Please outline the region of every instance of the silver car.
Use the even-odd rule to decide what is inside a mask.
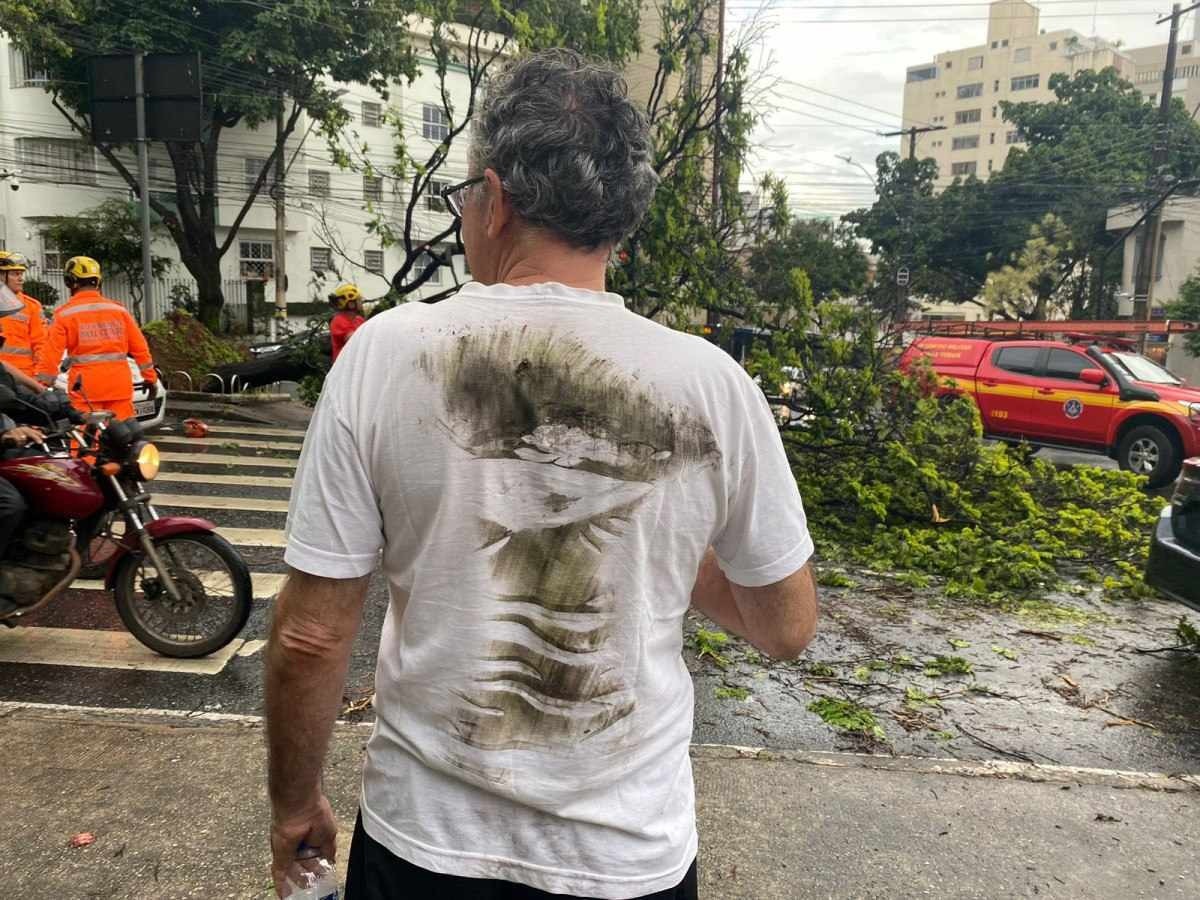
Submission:
[[[144,381],[137,365],[132,359],[127,359],[133,384],[133,403],[136,417],[146,431],[160,427],[165,417],[167,392],[160,379],[153,384]],[[56,389],[68,391],[67,373],[61,370],[55,382]]]

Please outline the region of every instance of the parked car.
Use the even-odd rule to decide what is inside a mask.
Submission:
[[[137,365],[132,359],[127,359],[133,384],[133,401],[136,417],[146,431],[160,427],[165,419],[167,391],[160,378],[155,385],[145,382]],[[60,371],[55,383],[55,387],[64,391],[68,390],[66,371]]]
[[[1200,390],[1189,386],[1160,365],[1134,351],[1132,342],[1076,335],[1065,341],[942,337],[920,337],[902,354],[901,365],[909,368],[921,357],[927,358],[939,379],[939,393],[971,396],[979,407],[985,435],[1004,440],[1102,454],[1115,459],[1121,468],[1148,477],[1150,487],[1166,486],[1178,477],[1183,459],[1200,454]]]
[[[1169,506],[1163,509],[1153,536],[1145,573],[1145,582],[1168,597],[1200,611],[1200,458],[1185,460],[1180,478]]]

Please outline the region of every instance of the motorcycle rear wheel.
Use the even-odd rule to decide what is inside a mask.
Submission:
[[[124,624],[137,639],[154,651],[172,658],[195,658],[210,654],[229,644],[244,627],[251,611],[252,599],[251,577],[244,561],[232,546],[216,534],[199,532],[169,536],[154,543],[182,595],[178,604],[169,596],[153,563],[142,553],[131,554],[121,561],[114,582],[116,608]]]

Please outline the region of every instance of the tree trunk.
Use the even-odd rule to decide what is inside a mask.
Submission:
[[[215,257],[208,263],[191,272],[197,281],[198,297],[198,313],[200,321],[213,333],[219,333],[221,324],[221,312],[224,302],[220,264],[220,257]]]

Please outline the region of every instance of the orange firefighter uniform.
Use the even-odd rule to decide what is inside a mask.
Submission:
[[[46,327],[41,304],[31,296],[19,291],[15,294],[24,307],[13,314],[0,319],[0,334],[4,339],[0,348],[0,361],[30,377],[34,377],[36,360],[46,338]],[[0,279],[5,279],[9,271],[24,272],[27,266],[23,257],[19,254],[0,251]]]
[[[132,400],[133,382],[126,357],[133,357],[145,381],[153,383],[157,378],[147,342],[132,315],[119,303],[100,294],[98,288],[85,287],[75,291],[69,301],[56,310],[38,365],[38,377],[45,383],[53,383],[65,351],[68,358],[68,386],[73,404],[83,411],[109,409],[119,418],[134,417]]]

